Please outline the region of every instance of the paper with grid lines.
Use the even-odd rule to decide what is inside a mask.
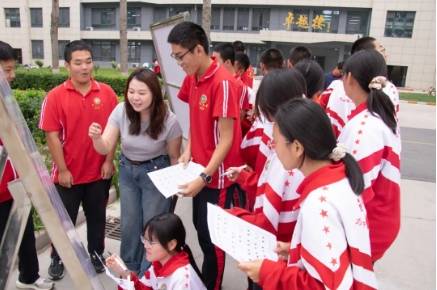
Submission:
[[[212,242],[217,246],[239,262],[250,261],[264,259],[269,259],[274,261],[278,261],[278,255],[274,251],[277,243],[276,236],[261,228],[247,222],[229,213],[218,206],[208,203],[207,216],[208,226]]]

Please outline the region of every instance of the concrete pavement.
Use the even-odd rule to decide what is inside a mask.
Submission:
[[[435,183],[404,179],[401,183],[402,204],[401,219],[401,230],[397,239],[394,244],[380,261],[376,263],[375,270],[379,284],[379,289],[388,290],[407,290],[418,289],[429,290],[436,289],[436,231],[435,222],[436,188]],[[415,128],[423,128],[433,130],[435,135],[435,106],[430,106],[401,103],[401,112],[400,119],[402,127]],[[202,256],[197,241],[196,233],[191,221],[191,198],[185,198],[179,200],[176,210],[183,220],[188,233],[187,242],[191,247],[199,267],[201,264]],[[233,290],[246,289],[246,278],[236,267],[235,263],[231,258],[227,258],[223,286],[223,290]],[[39,254],[41,276],[47,276],[47,269],[50,262],[49,256],[51,252],[47,248]],[[67,274],[62,281],[56,282],[56,289],[74,289],[74,285]],[[114,252],[119,252],[119,241],[111,239],[106,239],[106,250]],[[117,201],[108,207],[108,216],[119,217],[119,205]],[[98,275],[106,289],[116,289],[115,285],[103,274]],[[77,229],[83,241],[86,241],[86,228],[83,223]],[[14,283],[17,274],[16,270],[7,289],[9,290],[16,289]]]

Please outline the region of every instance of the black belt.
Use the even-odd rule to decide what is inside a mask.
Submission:
[[[154,161],[166,155],[160,155],[156,157],[145,161],[136,161],[128,159],[126,156],[124,156],[126,160],[130,162],[133,165],[141,165],[149,163]]]

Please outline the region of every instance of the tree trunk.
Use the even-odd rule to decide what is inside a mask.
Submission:
[[[52,0],[51,24],[50,30],[51,34],[51,48],[52,56],[51,54],[52,62],[52,72],[55,73],[59,73],[59,54],[58,37],[59,15],[59,0]]]
[[[202,13],[202,26],[206,33],[208,39],[210,40],[210,35],[211,17],[211,0],[203,0]]]
[[[127,0],[120,0],[120,68],[123,75],[127,75],[128,73],[128,49],[127,28]]]

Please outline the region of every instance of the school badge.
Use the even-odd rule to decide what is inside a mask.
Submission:
[[[101,106],[102,102],[100,98],[97,96],[93,98],[93,101],[92,106],[95,110],[99,110]]]
[[[162,284],[158,289],[159,290],[167,290],[167,288],[166,284]]]
[[[207,96],[203,94],[200,98],[199,105],[200,110],[205,110],[208,106],[208,101]]]

